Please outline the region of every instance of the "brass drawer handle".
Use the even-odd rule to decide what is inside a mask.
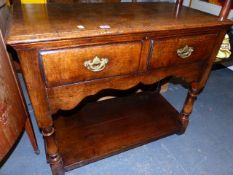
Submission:
[[[97,56],[92,60],[88,60],[84,62],[84,66],[89,70],[94,72],[98,72],[103,70],[106,66],[109,61],[108,58],[100,58]]]
[[[192,53],[194,51],[193,47],[191,47],[187,45],[186,44],[183,48],[177,49],[177,54],[180,58],[184,59],[189,57]]]

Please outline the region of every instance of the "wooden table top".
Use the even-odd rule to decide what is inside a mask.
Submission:
[[[222,22],[218,20],[218,17],[183,6],[178,17],[175,16],[175,4],[169,3],[100,3],[95,4],[58,4],[36,5],[30,5],[14,6],[10,27],[7,38],[7,44],[28,43],[41,41],[58,40],[63,39],[84,37],[106,35],[156,31],[188,28],[209,27],[224,25],[233,25],[232,21],[227,20]],[[110,27],[109,29],[103,28],[105,29],[99,27]],[[85,28],[81,29],[83,25]]]

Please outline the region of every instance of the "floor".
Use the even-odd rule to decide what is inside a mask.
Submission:
[[[157,175],[233,175],[233,72],[227,69],[213,70],[205,89],[199,97],[197,102],[194,107],[190,120],[190,124],[185,134],[180,136],[174,135],[162,139],[114,156],[66,173],[68,175]],[[25,132],[20,141],[10,157],[0,169],[0,175],[50,175],[51,173],[45,159],[44,148],[42,138],[37,128],[35,126],[36,134],[41,152],[39,156],[34,154]],[[164,95],[171,103],[175,105],[177,109],[181,109],[184,99],[179,97],[184,97],[187,91],[181,85],[170,85],[169,90]],[[33,119],[33,123],[35,124],[33,112],[29,104],[30,113]]]

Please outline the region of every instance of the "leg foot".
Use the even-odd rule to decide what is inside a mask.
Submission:
[[[63,162],[61,157],[59,156],[61,155],[57,155],[56,157],[51,158],[51,157],[50,155],[50,159],[49,161],[52,172],[53,175],[64,175],[65,173],[63,167]]]
[[[54,128],[52,127],[48,127],[43,129],[42,128],[42,133],[44,137],[45,141],[48,162],[50,165],[52,172],[53,175],[64,175],[64,171],[62,158],[58,152],[58,148],[56,144],[56,142],[54,136]]]
[[[28,136],[34,151],[37,155],[41,152],[39,151],[37,142],[33,128],[31,121],[28,115],[26,122],[25,127],[26,132]]]
[[[40,150],[39,149],[35,151],[34,151],[36,155],[39,155],[40,154]]]
[[[179,133],[177,134],[183,134],[185,131],[188,125],[189,121],[189,117],[192,111],[193,107],[193,105],[197,97],[199,90],[198,91],[197,86],[196,84],[192,84],[187,96],[184,104],[183,107],[182,111],[180,113],[180,120],[182,127]]]

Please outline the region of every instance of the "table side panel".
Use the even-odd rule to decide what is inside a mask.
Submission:
[[[51,117],[51,113],[49,107],[47,96],[47,92],[46,91],[44,82],[40,71],[39,64],[39,59],[35,59],[38,58],[38,50],[34,49],[29,49],[31,50],[18,50],[17,52],[19,57],[22,70],[26,85],[32,105],[36,118],[38,124],[40,128],[45,128],[43,127],[51,126],[53,122]]]

